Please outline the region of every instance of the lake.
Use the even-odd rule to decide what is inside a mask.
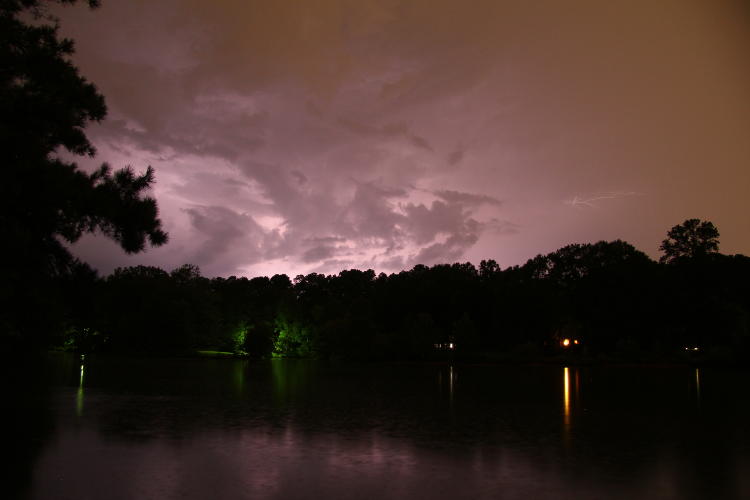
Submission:
[[[225,359],[130,359],[52,354],[43,361],[30,361],[15,367],[10,390],[4,396],[3,415],[10,420],[5,450],[13,460],[6,468],[10,498],[53,499],[234,499],[379,498],[626,499],[750,499],[750,372],[679,366],[651,367],[627,366],[490,366],[435,364],[387,364],[357,365],[295,360],[252,361]]]

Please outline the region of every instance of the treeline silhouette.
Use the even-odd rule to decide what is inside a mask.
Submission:
[[[390,275],[350,269],[335,275],[310,274],[297,276],[202,278],[198,268],[187,264],[170,272],[147,266],[120,268],[104,279],[84,271],[60,284],[68,306],[52,344],[82,351],[177,354],[206,350],[228,352],[260,358],[275,356],[351,359],[429,359],[450,356],[469,359],[534,360],[557,357],[588,359],[743,361],[750,346],[750,257],[695,250],[656,262],[624,241],[574,244],[532,259],[523,265],[501,269],[494,260],[483,260],[478,268],[469,263],[422,266]]]
[[[156,173],[149,167],[139,175],[129,166],[115,171],[105,163],[91,173],[69,159],[76,156],[95,156],[96,150],[83,131],[89,123],[103,120],[106,115],[105,101],[94,85],[81,75],[72,61],[74,42],[59,35],[59,21],[49,8],[61,4],[75,4],[77,0],[1,0],[0,5],[0,146],[3,177],[0,187],[0,277],[0,344],[7,349],[47,346],[49,340],[78,308],[91,306],[91,302],[64,302],[65,293],[86,293],[84,283],[98,281],[92,271],[73,257],[66,244],[75,243],[83,234],[96,232],[107,236],[128,253],[136,253],[148,247],[165,244],[168,239],[159,218],[156,200],[148,195]],[[96,8],[99,0],[89,0],[84,3]]]
[[[0,4],[0,148],[3,152],[4,182],[0,183],[0,275],[0,343],[6,350],[25,351],[55,346],[88,352],[190,353],[199,350],[228,352],[256,357],[285,356],[362,359],[420,359],[443,356],[537,359],[546,356],[617,357],[636,359],[694,356],[719,360],[744,360],[748,349],[750,289],[748,257],[718,254],[718,230],[709,222],[692,219],[670,229],[659,264],[623,241],[568,246],[518,266],[502,269],[493,261],[483,261],[477,270],[471,263],[421,267],[389,275],[349,269],[334,276],[321,275],[207,279],[195,267],[187,265],[170,272],[142,266],[119,269],[105,279],[72,256],[66,243],[74,243],[87,233],[105,234],[129,254],[167,243],[155,200],[148,195],[155,173],[149,166],[141,175],[129,167],[114,171],[106,164],[89,173],[58,154],[94,156],[95,150],[83,131],[88,124],[106,117],[105,99],[72,62],[74,41],[58,36],[59,22],[47,8],[57,4],[76,4],[77,0],[3,0]],[[99,0],[82,1],[95,8]]]

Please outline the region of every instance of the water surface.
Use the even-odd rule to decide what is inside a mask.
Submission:
[[[53,355],[44,366],[29,367],[5,399],[3,412],[13,420],[8,428],[12,454],[10,492],[22,499],[140,499],[451,498],[691,499],[750,498],[749,373],[681,367],[597,367],[418,365],[346,365],[307,361],[292,361],[83,359],[70,355]]]

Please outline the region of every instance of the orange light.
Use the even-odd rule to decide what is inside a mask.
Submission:
[[[570,344],[570,340],[566,338],[567,339],[563,339],[562,344],[564,347],[568,347]]]
[[[577,344],[575,345],[579,344],[579,342],[576,338],[576,340],[574,340],[574,344]]]

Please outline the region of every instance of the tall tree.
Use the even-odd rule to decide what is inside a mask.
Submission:
[[[0,184],[0,230],[3,236],[0,258],[0,270],[5,278],[0,290],[0,299],[6,307],[0,311],[0,332],[16,334],[33,323],[29,315],[39,314],[37,302],[56,302],[52,295],[40,301],[41,290],[50,286],[50,280],[78,265],[64,244],[76,242],[84,233],[98,231],[112,238],[128,253],[142,251],[148,243],[157,247],[168,240],[162,228],[155,200],[144,194],[154,181],[154,172],[150,167],[140,176],[129,167],[114,172],[106,163],[91,174],[81,170],[76,163],[65,160],[57,154],[64,150],[74,155],[94,156],[95,150],[83,131],[87,123],[101,121],[107,113],[104,98],[80,73],[71,60],[74,49],[73,41],[58,36],[58,20],[48,13],[49,4],[75,4],[78,0],[0,0],[0,158],[3,180]],[[87,0],[90,7],[98,7],[98,0]],[[36,329],[46,328],[50,325],[39,325]]]
[[[711,222],[698,219],[689,219],[671,228],[667,234],[667,238],[663,240],[659,248],[664,254],[660,259],[660,263],[672,263],[682,259],[700,257],[719,252],[719,233],[716,227]]]

